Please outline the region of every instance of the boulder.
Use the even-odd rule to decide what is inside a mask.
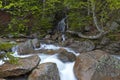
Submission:
[[[34,39],[32,39],[32,43],[34,48],[40,48],[40,41],[36,38]]]
[[[33,49],[41,47],[40,46],[40,42],[36,39],[31,39],[33,40],[29,40],[25,42],[18,45],[18,51],[17,49],[18,54],[30,54],[35,52],[35,50]]]
[[[78,79],[79,80],[119,80],[120,72],[120,64],[119,62],[120,60],[116,59],[118,58],[111,58],[114,57],[110,55],[103,51],[99,50],[94,50],[96,51],[87,52],[78,56],[75,63],[74,67],[74,71],[76,76]],[[101,72],[102,70],[102,74]]]
[[[119,26],[119,24],[118,23],[114,21],[114,22],[107,23],[106,27],[110,30],[112,31],[116,30]],[[117,21],[117,20],[116,19],[116,21]]]
[[[76,56],[72,53],[71,52],[67,52],[66,50],[61,48],[61,49],[58,50],[58,56],[57,54],[58,58],[59,59],[63,62],[72,62],[76,60]]]
[[[27,41],[23,43],[20,43],[18,46],[17,52],[19,53],[17,54],[27,54],[34,53],[34,48],[32,44],[32,41],[30,40]]]
[[[36,56],[25,57],[27,58],[21,58],[18,60],[18,64],[16,64],[4,63],[4,64],[0,66],[0,75],[1,79],[3,77],[13,76],[17,76],[28,73],[29,72],[33,69],[39,64],[40,60],[39,56],[35,55]]]
[[[104,57],[98,61],[100,62],[98,63],[95,71],[91,78],[91,80],[120,80],[120,60],[118,59],[114,56],[108,56]]]
[[[77,41],[76,41],[72,43],[70,43],[72,44],[68,46],[71,48],[73,48],[77,53],[77,51],[81,53],[84,52],[93,51],[91,50],[95,49],[95,45],[92,41],[88,40],[84,41],[81,41],[83,42]]]
[[[70,38],[64,41],[64,46],[70,46],[74,41],[74,39],[72,38]]]
[[[47,62],[49,63],[44,63],[39,65],[36,69],[34,69],[30,75],[29,74],[28,80],[60,80],[59,73],[57,67],[55,63]]]
[[[78,79],[79,80],[91,80],[91,76],[92,76],[95,70],[95,67],[94,67],[97,60],[99,60],[102,56],[106,55],[104,54],[106,53],[98,50],[96,50],[94,51],[89,52],[82,54],[80,54],[77,58],[75,62],[74,68],[75,74]]]
[[[88,40],[84,41],[79,43],[79,52],[84,52],[93,51],[91,50],[95,49],[95,45],[92,41]]]
[[[104,45],[102,46],[109,44],[110,42],[110,38],[104,37],[103,37],[100,43],[100,45]]]
[[[27,80],[28,78],[29,73],[27,74],[26,74],[18,76],[7,77],[4,79],[9,80]]]
[[[112,54],[116,55],[120,55],[120,41],[118,41],[113,43],[112,43],[104,47],[106,48],[102,49],[109,53]]]

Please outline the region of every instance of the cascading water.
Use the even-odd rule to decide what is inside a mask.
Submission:
[[[62,41],[65,41],[65,36],[66,35],[62,34]]]
[[[40,65],[42,63],[51,62],[56,63],[59,71],[60,77],[61,80],[77,80],[75,76],[74,75],[73,69],[74,63],[75,62],[64,63],[57,58],[57,54],[51,55],[49,55],[41,53],[39,54],[38,54],[41,59]],[[41,44],[41,47],[38,49],[50,49],[57,50],[61,48],[61,47],[53,45]],[[15,48],[13,48],[14,53],[13,56],[18,57],[27,57],[32,55],[18,55],[16,50],[16,46]],[[73,50],[68,48],[62,47],[63,48],[67,50],[68,52],[72,52],[74,54],[79,55],[73,51]],[[0,65],[4,64],[4,63],[1,59],[0,61]],[[37,48],[36,50],[38,50]]]
[[[39,63],[51,62],[56,63],[60,74],[60,79],[63,80],[68,80],[66,79],[71,80],[77,80],[74,74],[73,70],[74,62],[66,63],[64,63],[57,58],[57,54],[51,56],[49,55],[41,54],[39,55],[41,59],[41,62]],[[44,44],[40,47],[42,48],[47,49],[53,49],[55,50],[58,49],[62,48],[54,45],[48,45]],[[76,53],[72,50],[71,49],[62,47],[63,48],[67,50],[68,52],[72,52],[72,53],[77,55],[77,53]],[[43,46],[44,46],[45,47],[43,47]]]

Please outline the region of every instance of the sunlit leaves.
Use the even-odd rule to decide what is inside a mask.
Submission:
[[[111,5],[109,5],[112,10],[116,9],[120,9],[120,0],[107,0],[107,2]]]
[[[7,52],[5,56],[3,56],[7,59],[3,61],[8,62],[12,64],[18,64],[18,62],[19,58],[13,56],[12,54],[15,54],[12,52]]]
[[[2,1],[0,1],[0,8],[2,8]]]

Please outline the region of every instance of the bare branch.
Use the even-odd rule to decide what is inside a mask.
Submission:
[[[101,32],[93,36],[87,36],[79,32],[75,32],[73,31],[67,30],[67,33],[73,34],[78,36],[82,38],[93,39],[97,39],[108,33],[110,31],[105,32]]]

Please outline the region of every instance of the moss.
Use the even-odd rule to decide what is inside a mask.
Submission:
[[[9,52],[9,51],[12,47],[16,45],[17,44],[14,44],[7,42],[0,41],[0,51],[2,51],[4,52],[0,54],[0,59],[5,60],[3,61],[8,62],[12,64],[17,64],[18,62],[18,58],[17,58],[12,55],[13,53],[14,52]]]
[[[120,69],[120,60],[113,56],[103,56],[98,62],[97,66],[96,64],[96,69],[98,72],[102,72],[104,74],[108,75],[112,75],[112,74],[114,70],[114,74],[117,74],[117,70],[118,72]]]
[[[6,51],[10,50],[14,45],[15,47],[15,44],[12,44],[8,42],[0,42],[0,50]]]

